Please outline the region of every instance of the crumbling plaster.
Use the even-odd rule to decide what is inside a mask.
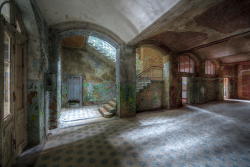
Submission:
[[[46,133],[45,135],[44,127],[46,123],[45,118],[45,97],[44,99],[45,91],[45,82],[44,75],[48,68],[47,62],[48,58],[48,28],[45,21],[41,15],[39,10],[36,5],[35,1],[31,0],[26,2],[16,1],[22,13],[22,16],[24,23],[28,36],[28,77],[27,86],[28,90],[27,91],[29,104],[27,109],[28,117],[28,142],[29,146],[36,145],[40,143],[44,140]]]
[[[116,98],[115,63],[110,60],[102,61],[106,57],[100,54],[99,52],[95,51],[86,46],[86,47],[81,49],[77,48],[73,48],[63,47],[62,50],[62,107],[68,107],[68,81],[69,77],[74,76],[81,76],[82,80],[82,97],[83,101],[82,105],[101,104],[105,103],[114,98]],[[105,62],[110,61],[109,65]],[[102,59],[98,58],[102,56]],[[99,56],[95,55],[99,54]]]

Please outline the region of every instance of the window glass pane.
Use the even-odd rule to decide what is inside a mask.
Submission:
[[[194,62],[190,57],[191,56],[180,56],[179,59],[179,72],[194,73],[194,65],[195,67]]]
[[[188,56],[184,56],[185,60],[184,59],[185,65],[185,72],[187,72],[188,74],[189,70],[189,57]]]
[[[211,72],[211,65],[209,60],[208,62],[208,74],[212,73]]]
[[[4,5],[2,9],[1,14],[3,15],[7,22],[10,22],[10,5],[11,4],[8,3],[4,4]],[[1,4],[7,0],[0,0],[0,4]]]
[[[99,38],[93,36],[89,36],[88,40],[88,44],[93,47],[99,52],[104,55],[108,58],[115,62],[116,60],[116,48],[112,46],[112,45],[105,41]]]
[[[194,62],[191,58],[190,60],[190,72],[193,73],[194,73]]]
[[[205,74],[212,75],[216,74],[215,73],[215,66],[211,61],[207,60],[205,63]]]
[[[207,60],[206,65],[206,71],[207,69],[206,74],[209,74],[209,62]]]
[[[4,117],[8,116],[10,113],[10,39],[7,33],[5,33],[4,36]]]
[[[183,56],[180,56],[179,62],[180,64],[180,72],[185,72],[185,67],[184,69],[185,66]]]

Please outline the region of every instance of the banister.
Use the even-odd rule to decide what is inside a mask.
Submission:
[[[147,68],[136,76],[139,77],[143,74],[149,71],[154,68],[162,69],[164,67],[156,66],[151,66]]]

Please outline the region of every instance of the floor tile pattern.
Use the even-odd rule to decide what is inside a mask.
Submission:
[[[59,126],[60,128],[64,127],[73,126],[84,123],[87,119],[92,119],[101,118],[102,116],[98,110],[100,106],[83,106],[85,107],[77,108],[70,108],[62,109],[59,120]]]
[[[65,131],[56,135],[51,136],[46,144],[34,167],[250,167],[250,103],[228,102],[223,103],[212,103],[204,105],[188,106],[181,109],[161,111],[149,112],[138,114],[136,118],[115,120],[99,123],[86,125],[78,128],[73,131]]]

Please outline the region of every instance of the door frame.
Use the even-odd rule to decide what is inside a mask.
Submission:
[[[14,74],[15,70],[15,66],[16,44],[22,44],[24,48],[23,58],[24,60],[23,76],[24,90],[24,107],[25,117],[26,119],[27,107],[27,51],[27,38],[25,28],[20,16],[14,17],[15,12],[13,13],[13,9],[17,10],[11,2],[11,22],[9,23],[4,21],[4,19],[0,14],[0,41],[1,45],[0,50],[1,61],[2,66],[0,70],[0,74],[4,81],[4,75],[3,56],[4,52],[3,43],[4,33],[8,34],[10,38],[10,114],[4,118],[4,112],[3,101],[0,102],[1,107],[0,110],[0,118],[1,132],[0,139],[1,143],[0,151],[1,151],[0,155],[3,156],[5,155],[4,149],[10,149],[11,153],[7,160],[0,156],[0,166],[4,166],[7,167],[11,166],[15,158],[22,150],[18,150],[16,142],[15,119],[15,79]],[[7,147],[3,142],[7,136],[10,136],[11,147]],[[17,31],[16,27],[14,26],[15,22],[13,21],[17,21],[20,25],[19,25],[22,30],[22,32]],[[5,91],[3,86],[4,82],[3,81],[0,85],[1,92]],[[25,147],[27,143],[27,138],[26,141],[23,147]],[[23,123],[27,126],[27,122]],[[3,97],[3,94],[0,95]]]
[[[223,89],[224,87],[223,92],[223,99],[225,100],[229,98],[230,96],[229,92],[230,94],[229,89],[229,78],[225,78],[227,77],[223,78]]]
[[[14,97],[13,101],[14,105],[14,118],[15,118],[14,122],[15,128],[19,126],[17,125],[16,124],[16,117],[19,116],[20,113],[15,113],[18,112],[17,103],[16,99],[15,99],[17,95],[16,78],[18,78],[14,75],[16,75],[15,71],[17,58],[15,57],[19,55],[21,54],[16,53],[17,46],[18,47],[20,47],[22,53],[22,58],[23,78],[23,90],[22,94],[23,98],[23,106],[22,111],[23,109],[24,118],[26,125],[25,124],[26,133],[23,135],[25,135],[24,140],[22,143],[16,143],[16,152],[17,154],[21,153],[27,144],[28,140],[27,142],[27,106],[26,100],[27,94],[27,88],[26,84],[27,80],[26,75],[27,74],[26,70],[27,66],[25,62],[26,48],[25,49],[26,43],[23,41],[19,41],[15,43],[15,53],[13,56],[14,61],[13,59],[14,73],[13,71],[14,78],[13,82],[14,86],[13,88],[14,94],[13,92]],[[16,137],[15,135],[15,139],[16,141]],[[16,129],[15,130],[16,132]]]

